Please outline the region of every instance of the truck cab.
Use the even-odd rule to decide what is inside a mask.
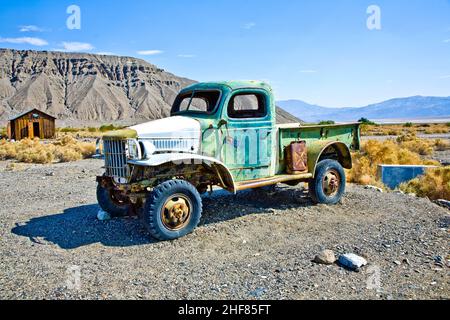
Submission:
[[[304,126],[300,124],[276,125],[276,109],[272,89],[268,84],[258,81],[233,81],[229,82],[197,83],[183,89],[176,98],[173,104],[170,117],[135,126],[106,134],[103,138],[106,173],[98,179],[97,198],[102,209],[116,218],[134,212],[140,213],[151,235],[160,240],[176,239],[192,231],[198,224],[202,210],[201,194],[214,187],[219,187],[234,193],[242,190],[258,188],[283,183],[294,185],[303,182],[308,182],[310,192],[314,202],[332,204],[338,203],[345,190],[345,168],[351,169],[351,151],[359,149],[359,124],[345,124],[329,126]]]

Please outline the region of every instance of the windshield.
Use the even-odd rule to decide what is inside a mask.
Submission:
[[[184,93],[179,95],[176,99],[173,105],[171,113],[172,115],[186,112],[207,113],[207,114],[212,113],[215,109],[220,98],[221,92],[216,90],[211,91],[196,91]]]

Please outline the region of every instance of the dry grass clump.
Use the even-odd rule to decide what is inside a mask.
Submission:
[[[430,155],[434,152],[434,148],[435,142],[431,140],[420,139],[416,137],[415,133],[409,133],[411,134],[402,135],[397,138],[397,141],[400,146],[418,154],[422,156],[425,156]]]
[[[105,132],[119,130],[125,128],[122,126],[117,126],[111,124],[107,125],[103,125],[97,128],[97,127],[74,128],[73,127],[57,128],[57,137],[59,138],[68,135],[78,139],[89,138],[98,138],[102,137]]]
[[[347,177],[348,181],[360,184],[371,184],[380,186],[380,182],[376,180],[378,164],[415,165],[440,165],[436,161],[423,158],[417,150],[423,152],[427,151],[428,142],[416,138],[411,140],[405,137],[396,140],[379,141],[369,140],[362,144],[361,152],[353,154],[353,169],[347,171]]]
[[[4,140],[0,141],[0,160],[14,159],[20,162],[42,164],[55,162],[53,161],[62,162],[77,161],[95,154],[95,143],[81,142],[69,136],[65,136],[52,143],[43,143],[38,139],[26,139],[15,142],[11,142]]]
[[[435,150],[438,151],[443,151],[450,150],[450,142],[449,140],[437,139],[436,138],[434,145]]]
[[[0,127],[0,138],[8,136],[7,135],[7,129],[4,127]]]
[[[432,200],[444,199],[445,200],[450,200],[450,167],[443,167],[441,168],[429,169],[424,175],[400,186],[401,190],[407,193],[413,193],[421,197],[427,197]]]
[[[361,126],[361,134],[364,136],[397,136],[405,134],[443,134],[450,133],[450,126],[447,124],[419,124],[405,123],[407,124],[385,125],[371,125],[365,124]]]

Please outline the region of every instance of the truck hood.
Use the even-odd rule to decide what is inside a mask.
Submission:
[[[130,129],[136,131],[137,135],[139,139],[199,139],[201,130],[201,127],[199,121],[188,117],[179,116],[171,117],[153,121],[130,127]]]

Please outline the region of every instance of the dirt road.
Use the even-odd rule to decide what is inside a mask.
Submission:
[[[313,206],[301,188],[278,187],[272,194],[250,191],[235,196],[220,192],[204,197],[204,215],[201,225],[193,234],[176,241],[159,243],[149,239],[148,235],[137,219],[123,219],[101,222],[96,219],[98,208],[95,197],[95,175],[101,173],[102,160],[87,160],[78,162],[45,166],[29,165],[16,172],[4,172],[7,162],[0,162],[1,205],[0,210],[0,299],[70,299],[75,298],[112,299],[322,299],[450,299],[449,272],[449,211],[426,200],[392,193],[380,193],[351,185],[342,203],[336,206]],[[310,262],[321,249],[333,249],[337,254],[352,252],[365,256],[370,263],[358,273],[347,271],[336,265],[326,266]]]

